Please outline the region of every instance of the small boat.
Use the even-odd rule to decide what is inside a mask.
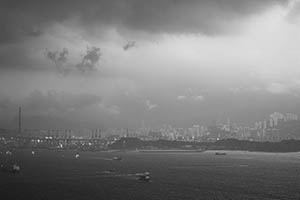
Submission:
[[[112,160],[121,161],[122,159],[122,157],[118,156],[116,156],[112,158]]]
[[[215,155],[226,155],[226,153],[224,152],[216,152]]]
[[[34,155],[35,155],[35,151],[32,151],[31,154]]]
[[[19,173],[20,171],[20,166],[15,163],[11,165],[6,165],[2,164],[1,167],[2,171],[12,173]]]
[[[79,153],[76,153],[75,157],[77,160],[80,156]]]
[[[15,173],[19,172],[20,170],[20,166],[16,164],[13,164],[12,168],[12,172]]]
[[[142,181],[146,181],[146,182],[150,181],[150,173],[149,172],[145,172],[143,173],[136,173],[135,175],[137,179],[137,180]]]
[[[112,174],[117,172],[113,169],[109,169],[111,170],[106,170],[101,173],[103,174]]]

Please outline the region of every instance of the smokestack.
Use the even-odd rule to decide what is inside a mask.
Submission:
[[[20,135],[22,130],[21,123],[21,107],[19,107],[19,112],[18,125],[18,131]]]

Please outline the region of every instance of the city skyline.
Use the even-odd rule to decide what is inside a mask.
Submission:
[[[161,124],[155,125],[154,126],[142,119],[138,126],[134,127],[127,127],[129,126],[121,127],[102,127],[98,125],[94,126],[76,126],[74,127],[65,125],[65,126],[49,126],[42,126],[23,123],[23,119],[24,117],[22,111],[22,107],[18,107],[18,114],[14,118],[14,126],[7,128],[13,130],[17,130],[19,134],[24,130],[60,130],[69,130],[73,129],[74,130],[78,129],[87,130],[94,130],[117,129],[124,129],[128,130],[129,129],[133,130],[138,129],[144,129],[155,130],[155,129],[170,125],[175,127],[182,128],[188,128],[192,126],[212,126],[226,124],[227,128],[224,129],[230,129],[230,124],[237,125],[243,127],[254,127],[255,129],[259,127],[264,127],[271,126],[269,127],[277,126],[280,121],[292,121],[290,120],[299,121],[298,114],[288,112],[282,113],[275,111],[273,113],[269,113],[266,118],[259,118],[254,121],[239,121],[235,119],[230,118],[230,116],[223,116],[223,118],[218,118],[214,119],[207,123],[204,121],[195,120],[197,121],[191,121],[183,126],[179,126],[178,124],[170,122],[166,122]],[[5,129],[8,127],[0,127],[0,128]]]
[[[299,119],[297,114],[291,113],[284,113],[274,112],[270,114],[268,118],[256,122],[249,125],[239,124],[229,118],[227,118],[226,122],[215,121],[211,124],[195,123],[191,126],[185,127],[181,127],[175,124],[164,124],[161,126],[147,126],[143,120],[141,127],[133,128],[112,128],[106,129],[102,127],[83,127],[79,128],[65,127],[49,127],[46,129],[35,127],[33,128],[23,127],[22,115],[21,112],[22,108],[19,106],[18,119],[18,129],[12,130],[1,129],[0,133],[6,135],[9,133],[13,136],[24,138],[32,138],[35,140],[47,140],[45,141],[61,139],[64,140],[68,138],[77,140],[96,139],[110,140],[113,136],[113,141],[122,137],[135,137],[144,140],[160,140],[158,139],[181,141],[206,142],[212,142],[224,139],[233,139],[255,141],[269,141],[273,142],[291,139],[299,139],[300,137],[298,132],[299,128]]]

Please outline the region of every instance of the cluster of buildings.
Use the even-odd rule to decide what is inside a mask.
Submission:
[[[290,121],[294,121],[298,120],[298,115],[291,113],[286,113],[285,115],[281,113],[277,112],[273,112],[275,113],[271,114],[269,119],[263,121],[257,122],[255,124],[255,129],[261,130],[271,128],[277,127],[278,125],[283,123],[284,122]]]
[[[136,131],[127,132],[122,137],[137,137],[143,140],[156,140],[161,139],[170,140],[185,141],[208,142],[213,142],[218,140],[225,139],[234,138],[239,140],[262,141],[267,141],[274,142],[289,139],[300,139],[300,129],[298,134],[286,132],[283,132],[282,127],[289,122],[298,122],[298,115],[292,113],[288,113],[284,114],[277,112],[275,112],[270,115],[268,119],[254,123],[252,126],[239,126],[238,124],[231,122],[229,118],[226,123],[220,123],[208,126],[202,125],[197,124],[187,128],[178,128],[171,125],[165,125],[161,128],[154,129],[146,128]]]
[[[272,113],[268,119],[258,122],[257,121],[254,125],[254,129],[256,132],[259,139],[265,141],[280,141],[286,139],[300,139],[300,131],[298,135],[294,133],[297,128],[297,126],[290,126],[289,131],[288,129],[284,130],[282,129],[285,124],[289,124],[290,122],[294,122],[298,121],[298,115],[292,113],[288,113],[284,114],[277,112]],[[293,130],[290,129],[295,129]]]
[[[103,130],[98,128],[88,129],[50,129],[46,130],[34,129],[22,129],[19,125],[19,130],[14,132],[6,130],[0,130],[0,136],[6,135],[9,136],[14,135],[23,145],[48,146],[61,148],[66,147],[93,149],[104,149],[110,144],[123,137],[134,137],[143,140],[159,140],[159,139],[176,141],[199,142],[212,142],[224,139],[234,138],[239,140],[262,141],[269,141],[274,142],[289,139],[295,139],[300,140],[300,121],[298,121],[298,115],[291,113],[281,114],[283,113],[275,112],[269,116],[269,118],[255,123],[251,126],[240,126],[228,119],[225,123],[219,123],[208,126],[196,124],[186,128],[181,128],[166,124],[159,128],[147,128],[143,127],[138,129],[128,129],[120,128]],[[292,124],[291,133],[288,128],[283,131],[282,127],[288,127],[287,124]]]
[[[273,112],[269,117],[269,118],[255,123],[251,126],[240,126],[235,123],[231,123],[229,119],[228,119],[226,124],[220,124],[215,127],[210,127],[209,132],[209,140],[215,141],[221,139],[233,138],[241,140],[260,141],[266,141],[275,142],[283,140],[294,139],[300,139],[300,131],[298,134],[294,132],[300,127],[298,122],[298,115],[292,113],[288,113],[284,114],[277,112]],[[297,123],[290,123],[295,122]],[[290,132],[288,131],[293,130]]]

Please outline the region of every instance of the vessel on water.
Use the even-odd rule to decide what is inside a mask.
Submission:
[[[75,157],[77,160],[80,156],[79,153],[76,153]]]
[[[203,149],[144,149],[142,150],[138,150],[138,152],[145,153],[201,153],[206,151]]]
[[[112,160],[121,161],[122,159],[122,157],[118,156],[114,156],[112,159]]]
[[[216,152],[215,155],[226,155],[226,153],[224,152]]]
[[[150,173],[149,172],[146,172],[142,173],[136,173],[136,175],[135,175],[137,179],[137,180],[142,181],[144,181],[149,182],[150,180]]]
[[[20,166],[15,163],[13,164],[3,164],[2,163],[1,168],[3,172],[14,173],[19,173],[20,171]]]

